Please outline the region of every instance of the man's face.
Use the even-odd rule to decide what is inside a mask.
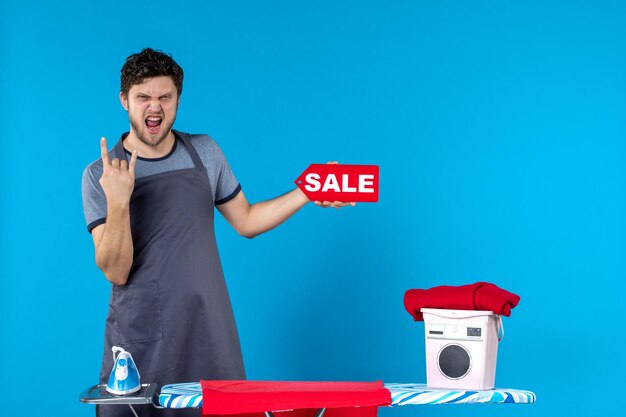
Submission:
[[[167,136],[175,120],[178,104],[178,96],[176,88],[170,76],[159,76],[152,78],[147,78],[141,84],[133,85],[130,89],[127,97],[120,93],[120,99],[128,114],[131,127],[138,139],[145,144],[151,146],[158,146]]]

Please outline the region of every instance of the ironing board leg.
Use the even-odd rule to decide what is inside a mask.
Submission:
[[[314,417],[323,417],[325,413],[326,408],[319,408]]]
[[[138,415],[134,409],[131,404],[128,404],[128,405],[133,413],[135,417],[138,417]]]
[[[317,410],[314,416],[315,417],[323,417],[325,413],[326,409],[325,408],[321,408]],[[266,412],[264,413],[266,417],[275,417],[273,413],[274,412]]]

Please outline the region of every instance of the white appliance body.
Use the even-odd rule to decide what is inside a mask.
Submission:
[[[427,386],[431,388],[477,390],[485,390],[494,388],[499,334],[501,327],[501,318],[490,311],[479,311],[436,309],[424,308],[420,310],[424,315],[425,329],[427,375]]]

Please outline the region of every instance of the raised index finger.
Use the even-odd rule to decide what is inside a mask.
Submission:
[[[129,164],[128,169],[132,176],[133,174],[134,176],[134,171],[137,158],[138,154],[138,152],[137,150],[133,150],[131,158]]]
[[[102,137],[100,141],[101,155],[103,163],[103,170],[105,170],[109,167],[110,163],[109,160],[109,156],[106,143],[106,138]]]

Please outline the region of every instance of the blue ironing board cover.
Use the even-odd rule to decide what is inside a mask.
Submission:
[[[387,383],[383,385],[391,392],[392,400],[391,406],[436,404],[488,403],[506,403],[529,404],[535,402],[536,397],[533,392],[524,390],[495,388],[490,390],[429,389],[425,384],[405,384]]]
[[[424,384],[409,384],[385,383],[384,387],[391,392],[392,402],[391,406],[435,404],[489,403],[510,403],[527,404],[536,402],[536,395],[530,391],[513,389],[471,390],[456,390],[430,389]],[[181,383],[164,385],[158,398],[160,405],[167,408],[198,408],[202,406],[202,392],[200,383]]]

